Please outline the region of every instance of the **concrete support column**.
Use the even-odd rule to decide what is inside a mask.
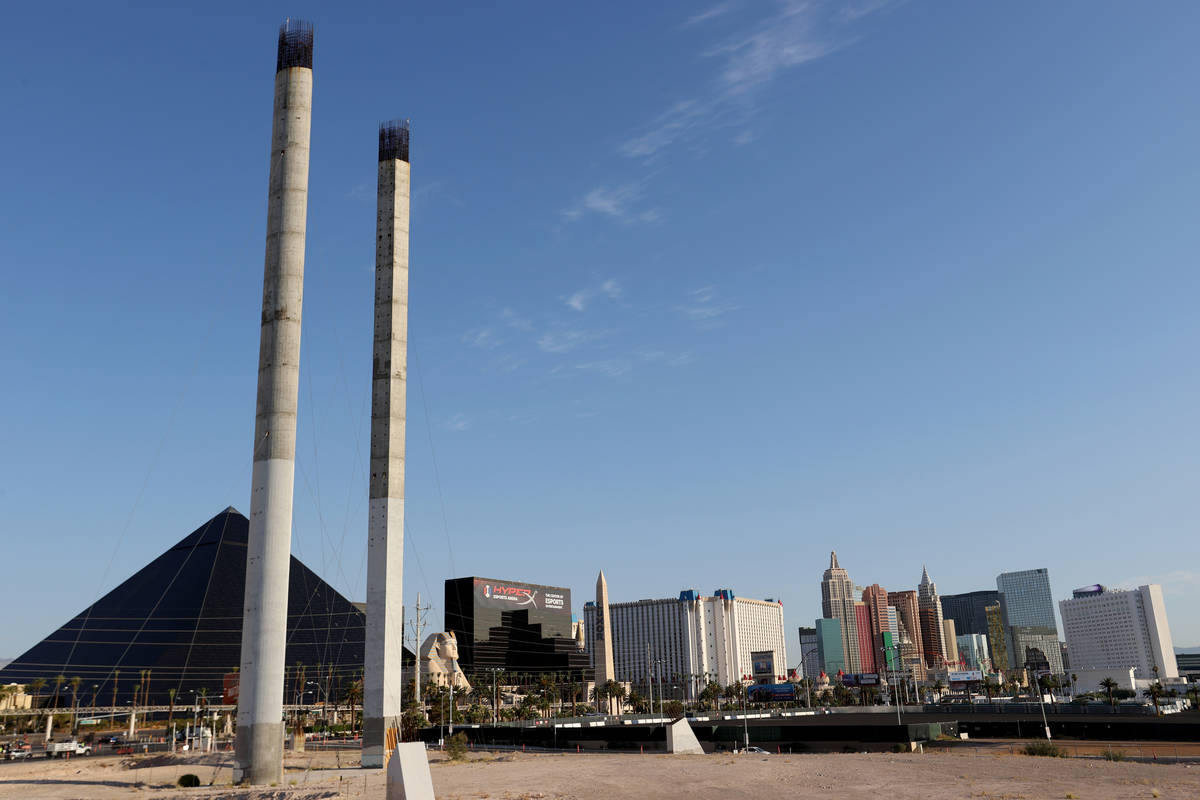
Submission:
[[[282,781],[284,673],[294,478],[294,467],[311,117],[313,33],[312,25],[290,20],[280,30],[278,48],[270,161],[268,212],[247,563],[234,778],[237,783],[268,784]]]
[[[409,131],[407,122],[387,122],[379,127],[376,262],[369,495],[367,603],[365,643],[362,767],[383,767],[387,728],[400,728],[402,680],[403,564],[409,226],[410,192]]]

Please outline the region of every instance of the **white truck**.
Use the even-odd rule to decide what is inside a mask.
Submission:
[[[91,745],[83,744],[77,741],[72,741],[62,742],[52,742],[47,744],[45,752],[47,758],[58,757],[68,757],[74,755],[89,755],[93,752]]]

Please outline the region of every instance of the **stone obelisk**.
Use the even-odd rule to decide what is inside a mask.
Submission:
[[[402,682],[403,566],[405,472],[406,387],[410,193],[409,128],[407,121],[383,123],[379,130],[377,198],[377,221],[368,528],[367,602],[364,683],[363,767],[383,767],[388,728],[399,730]]]
[[[255,429],[235,759],[233,778],[236,783],[269,784],[282,782],[284,675],[294,478],[294,470],[313,75],[312,68],[314,34],[311,24],[290,20],[281,27],[278,40],[270,162],[268,210]]]
[[[595,682],[597,687],[604,685],[608,680],[615,680],[615,674],[610,611],[607,584],[603,571],[600,571],[596,586],[596,594],[597,614],[596,639],[592,647],[595,654]]]

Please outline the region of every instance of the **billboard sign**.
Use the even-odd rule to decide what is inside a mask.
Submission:
[[[774,651],[755,651],[751,653],[752,671],[753,678],[756,683],[773,683],[776,678]]]
[[[969,682],[977,682],[983,680],[983,675],[981,671],[977,670],[968,670],[966,671],[952,671],[948,673],[948,681],[952,683]]]
[[[515,582],[476,578],[474,582],[476,605],[511,610],[528,609],[533,611],[570,612],[570,589]]]
[[[796,696],[796,685],[789,683],[781,684],[759,684],[747,687],[747,699],[751,702],[782,702],[794,700]]]
[[[858,686],[877,686],[879,683],[879,677],[877,673],[859,673],[849,674],[850,673],[841,675],[842,685],[847,687]]]
[[[237,704],[238,702],[240,683],[240,677],[238,672],[232,672],[223,674],[223,681],[222,702],[225,704]]]

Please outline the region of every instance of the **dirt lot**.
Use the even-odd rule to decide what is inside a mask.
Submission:
[[[690,800],[778,797],[909,800],[1075,798],[1090,800],[1200,798],[1200,765],[1114,762],[1091,759],[1057,759],[1010,755],[1005,747],[919,754],[853,754],[742,756],[584,755],[473,754],[466,763],[448,763],[438,754],[431,756],[433,780],[439,798],[462,800],[506,800],[686,798]],[[228,755],[126,758],[116,757],[0,764],[0,797],[97,800],[135,796],[155,800],[190,798],[234,800],[322,800],[326,798],[383,798],[384,785],[381,771],[364,771],[353,765],[356,754],[326,753],[290,756],[284,786],[251,790],[231,787]],[[206,786],[187,790],[174,788],[179,775],[196,773]]]

